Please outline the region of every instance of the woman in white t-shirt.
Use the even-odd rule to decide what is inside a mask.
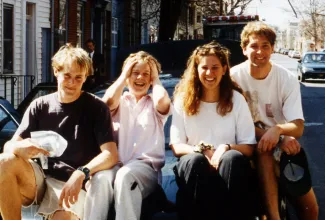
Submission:
[[[254,180],[249,160],[253,153],[256,142],[254,126],[247,103],[241,93],[241,89],[231,80],[229,72],[228,49],[215,42],[211,42],[195,49],[187,62],[187,67],[181,80],[175,91],[174,98],[174,109],[170,135],[170,144],[175,156],[181,158],[174,169],[177,183],[179,188],[176,201],[180,219],[246,219],[251,213],[250,189]]]

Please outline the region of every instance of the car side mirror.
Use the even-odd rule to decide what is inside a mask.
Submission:
[[[296,62],[301,63],[301,59],[300,59]]]

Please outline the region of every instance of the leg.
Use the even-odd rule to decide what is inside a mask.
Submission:
[[[268,219],[273,220],[280,220],[278,205],[278,184],[275,173],[274,168],[275,170],[275,163],[273,155],[273,151],[269,152],[263,153],[258,153],[257,158],[257,167],[260,183],[262,187],[263,190],[264,200],[267,212]]]
[[[53,220],[80,220],[76,215],[71,212],[67,211],[57,211],[48,219]]]
[[[318,220],[319,208],[317,202],[316,197],[312,188],[311,188],[309,192],[302,196],[297,198],[290,198],[290,202],[291,200],[299,217],[299,219],[304,220]]]
[[[221,162],[219,166],[218,171],[225,184],[228,197],[229,204],[239,204],[236,206],[229,205],[228,208],[227,206],[229,214],[228,218],[235,219],[244,219],[252,217],[254,214],[255,208],[253,204],[257,197],[257,192],[254,193],[254,189],[256,190],[257,186],[250,163],[247,157],[238,151],[234,150],[231,150],[224,153],[221,158]]]
[[[8,219],[12,220],[21,219],[21,209],[22,205],[28,205],[32,203],[36,194],[37,186],[36,188],[35,175],[32,167],[29,162],[17,157],[12,154],[6,154],[4,153],[0,155],[0,210],[2,217],[4,220]]]
[[[220,191],[224,192],[224,190],[220,190],[220,188],[224,188],[221,183],[222,181],[216,170],[211,166],[206,158],[201,154],[196,153],[182,156],[180,160],[174,169],[177,184],[179,188],[177,194],[176,203],[178,211],[178,215],[180,219],[210,219],[217,214],[219,218],[220,216],[219,208],[221,210],[223,209],[218,206],[224,204],[226,196],[219,193]]]
[[[157,186],[158,180],[158,174],[151,166],[144,162],[140,160],[136,160],[125,165],[117,172],[115,181],[114,186],[115,206],[116,214],[116,220],[135,220],[140,219],[142,202],[143,198],[153,192]]]
[[[86,186],[87,191],[85,204],[84,209],[84,219],[87,220],[95,219],[98,220],[107,220],[109,210],[113,204],[114,194],[113,184],[115,179],[115,175],[120,167],[121,166],[117,165],[109,170],[100,171],[95,174],[89,181]]]

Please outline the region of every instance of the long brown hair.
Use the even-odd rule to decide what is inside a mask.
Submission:
[[[183,103],[183,107],[187,115],[194,115],[199,112],[200,102],[202,96],[203,91],[203,87],[200,81],[198,71],[198,67],[200,60],[203,56],[216,56],[221,62],[222,66],[226,66],[226,71],[222,78],[220,82],[220,96],[216,110],[218,114],[224,116],[228,113],[232,111],[233,105],[232,99],[233,95],[233,90],[239,91],[242,95],[242,89],[234,82],[232,80],[230,76],[229,57],[230,53],[228,49],[222,46],[218,43],[214,41],[209,43],[202,46],[197,47],[192,53],[187,62],[187,67],[183,75],[181,80],[175,89],[174,97],[182,97]]]

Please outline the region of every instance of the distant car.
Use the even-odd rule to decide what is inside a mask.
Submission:
[[[290,57],[292,58],[296,58],[300,59],[301,57],[300,52],[295,50],[292,52],[291,51]]]
[[[302,60],[298,60],[298,65],[297,69],[298,75],[298,79],[302,82],[303,82],[308,78],[313,78],[324,79],[325,77],[325,52],[308,52],[303,55]]]

